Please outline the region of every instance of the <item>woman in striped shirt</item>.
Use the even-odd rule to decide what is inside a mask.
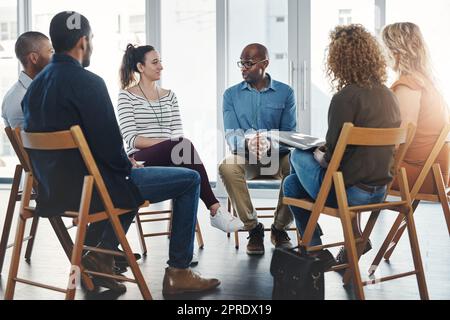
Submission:
[[[143,46],[135,47],[129,43],[124,55],[120,72],[121,83],[122,89],[119,94],[118,109],[118,115],[121,132],[125,141],[129,157],[139,161],[143,161],[145,166],[179,166],[194,170],[200,174],[201,180],[200,197],[210,212],[211,225],[225,232],[235,232],[243,227],[242,222],[221,207],[211,188],[205,168],[193,144],[187,139],[183,137],[183,131],[177,98],[173,92],[158,87],[157,82],[160,78],[163,69],[159,54],[152,46]]]

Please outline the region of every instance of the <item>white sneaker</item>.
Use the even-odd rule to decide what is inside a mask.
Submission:
[[[220,206],[215,216],[210,216],[210,221],[212,226],[223,231],[224,232],[229,233],[237,231],[243,228],[245,226],[244,225],[241,220],[237,217],[233,216],[230,212],[224,210]]]

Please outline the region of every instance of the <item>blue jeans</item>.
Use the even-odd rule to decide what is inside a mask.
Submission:
[[[169,252],[169,259],[166,263],[171,267],[184,269],[188,267],[192,259],[194,244],[195,230],[197,218],[197,213],[200,190],[200,175],[195,171],[183,168],[167,167],[144,167],[146,168],[132,169],[131,178],[138,188],[144,198],[152,203],[156,203],[172,199],[173,201],[173,216]],[[101,242],[103,247],[114,250],[119,244],[111,225],[109,223],[103,233]],[[137,212],[133,211],[120,217],[121,223],[126,234]]]
[[[315,200],[319,192],[325,175],[326,169],[322,168],[315,159],[311,151],[304,151],[296,149],[291,154],[290,163],[291,161],[291,175],[285,179],[283,187],[285,197],[302,199],[309,198]],[[353,206],[378,203],[383,201],[386,193],[386,186],[377,188],[375,192],[368,192],[356,186],[353,186],[346,189],[349,206]],[[304,234],[311,212],[301,208],[290,206],[296,222],[297,227],[301,235]],[[320,238],[323,234],[319,225],[314,232],[310,246],[322,245],[322,242]],[[334,188],[332,187],[326,202],[326,206],[337,208],[337,202]]]

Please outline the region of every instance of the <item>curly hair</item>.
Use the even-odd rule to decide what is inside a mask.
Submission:
[[[383,84],[387,81],[386,61],[376,38],[369,33],[362,25],[356,24],[342,26],[337,26],[330,34],[330,41],[326,66],[326,73],[330,80],[332,88],[339,91],[347,85],[354,84],[364,88],[370,88],[376,84]]]
[[[389,25],[385,27],[382,33],[382,38],[384,43],[388,50],[388,54],[389,60],[393,62],[393,70],[402,75],[409,75],[422,80],[423,76],[434,83],[434,78],[430,60],[428,48],[426,44],[420,29],[416,24],[408,22],[402,22]]]

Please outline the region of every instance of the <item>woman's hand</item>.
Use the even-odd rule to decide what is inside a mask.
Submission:
[[[145,166],[143,165],[138,163],[134,158],[135,157],[129,157],[129,159],[131,163],[133,168],[142,168]]]
[[[320,148],[316,148],[314,152],[314,158],[319,164],[322,168],[327,168],[328,166],[328,164],[324,157],[325,156],[325,152]]]

